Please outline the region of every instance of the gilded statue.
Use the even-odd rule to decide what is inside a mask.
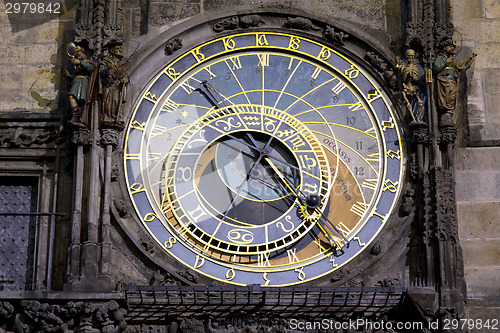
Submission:
[[[455,58],[455,52],[456,42],[450,38],[446,38],[439,44],[440,50],[433,64],[433,73],[436,77],[437,95],[437,104],[438,110],[441,115],[453,115],[454,111],[456,107],[460,74],[468,70],[475,59],[476,55],[475,53],[465,62],[456,64],[454,60]]]

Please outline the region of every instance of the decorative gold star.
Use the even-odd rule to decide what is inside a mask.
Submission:
[[[187,117],[188,116],[188,112],[184,110],[184,111],[181,112],[181,114],[183,117]]]

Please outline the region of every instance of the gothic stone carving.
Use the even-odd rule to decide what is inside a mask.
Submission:
[[[60,136],[59,131],[55,129],[45,128],[27,128],[17,125],[13,125],[12,127],[6,128],[0,128],[0,147],[24,147],[22,148],[44,145],[56,141]]]
[[[373,52],[367,52],[365,55],[365,59],[372,65],[375,70],[377,70],[384,79],[392,89],[396,89],[397,85],[397,79],[394,71],[388,63],[383,60],[383,59]]]
[[[71,301],[65,304],[56,304],[44,303],[34,300],[22,300],[19,305],[15,307],[7,302],[0,302],[0,332],[12,333],[47,332],[61,332],[68,333],[75,332],[96,333],[100,332],[111,333],[117,333],[125,331],[127,325],[125,321],[126,311],[120,307],[118,303],[113,300],[101,303],[81,302],[75,302]]]
[[[213,25],[213,30],[218,33],[228,30],[234,30],[239,28],[246,29],[253,27],[257,27],[265,23],[262,18],[258,15],[247,15],[243,16],[234,16],[228,19],[221,20]]]
[[[314,26],[312,22],[308,19],[301,17],[297,17],[293,18],[289,17],[290,18],[287,18],[282,28],[295,29],[307,31],[319,31],[321,28]]]
[[[165,53],[165,55],[171,55],[176,51],[181,49],[182,47],[182,39],[180,38],[173,38],[166,43],[164,51]]]
[[[325,39],[329,40],[336,44],[343,45],[345,45],[345,40],[350,36],[342,31],[338,31],[337,33],[333,27],[329,26],[327,26],[324,32],[324,35]]]

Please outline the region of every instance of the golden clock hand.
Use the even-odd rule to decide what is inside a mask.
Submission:
[[[273,170],[278,176],[282,181],[284,184],[302,204],[302,200],[297,193],[285,178],[283,175],[271,160],[266,156],[264,159],[271,167]]]

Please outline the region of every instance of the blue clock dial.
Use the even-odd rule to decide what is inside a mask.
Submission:
[[[127,132],[124,155],[124,164],[130,197],[143,226],[165,251],[165,260],[178,260],[193,270],[218,280],[241,285],[258,283],[275,286],[292,285],[317,279],[345,265],[365,249],[383,228],[400,194],[405,160],[398,119],[388,98],[376,81],[358,63],[323,44],[294,35],[270,32],[236,34],[210,41],[186,52],[160,70],[138,98]]]

